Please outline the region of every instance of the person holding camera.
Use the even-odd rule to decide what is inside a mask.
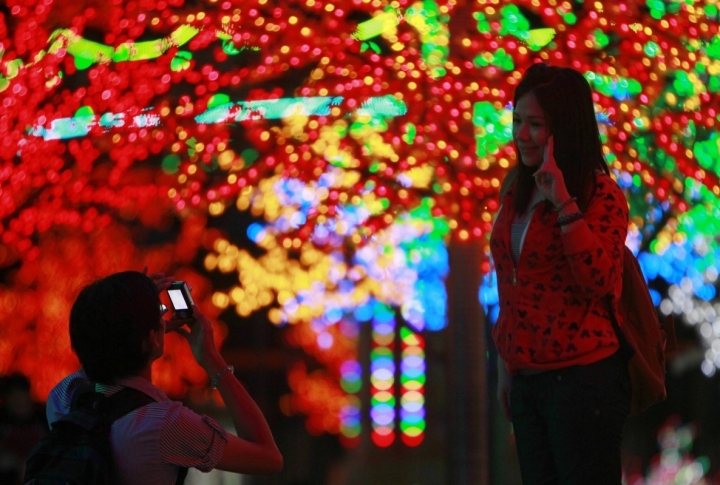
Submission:
[[[211,322],[190,300],[193,316],[182,320],[176,315],[166,321],[162,315],[168,310],[161,304],[158,293],[171,287],[172,280],[160,273],[148,276],[144,272],[128,271],[110,275],[84,287],[74,303],[70,315],[70,333],[71,345],[82,365],[81,370],[66,377],[51,391],[47,405],[47,418],[50,425],[69,413],[75,391],[94,382],[95,391],[109,396],[127,387],[140,391],[155,400],[119,418],[111,425],[110,445],[119,484],[169,484],[182,480],[183,469],[192,467],[204,472],[216,469],[247,474],[273,474],[282,470],[283,458],[275,443],[269,427],[260,409],[234,375],[216,347]],[[152,363],[164,352],[164,336],[167,331],[176,331],[186,339],[198,364],[207,372],[213,388],[218,389],[231,415],[238,435],[227,433],[211,418],[195,413],[179,402],[169,399],[164,392],[152,384]]]

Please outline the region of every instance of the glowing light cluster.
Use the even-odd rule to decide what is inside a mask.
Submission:
[[[674,416],[667,420],[657,434],[661,452],[652,461],[651,469],[646,473],[642,473],[642,470],[626,470],[623,482],[629,485],[709,485],[713,483],[712,479],[707,475],[710,470],[710,461],[708,457],[695,457],[692,453],[693,443],[698,433],[697,427],[692,424],[681,424],[680,419]]]
[[[372,214],[367,207],[377,203],[375,193],[368,191],[363,198],[356,196],[356,205],[341,206],[332,219],[313,229],[312,239],[314,244],[290,237],[296,227],[303,225],[308,212],[315,211],[337,186],[357,180],[355,173],[332,167],[316,184],[305,184],[298,180],[275,178],[264,181],[257,187],[247,187],[235,202],[237,207],[248,209],[267,220],[266,224],[251,224],[248,229],[248,237],[267,252],[259,258],[251,257],[248,249],[241,248],[224,239],[217,239],[213,251],[205,257],[205,266],[209,271],[238,272],[240,285],[216,294],[216,302],[224,307],[234,303],[239,315],[244,316],[276,301],[278,308],[270,311],[270,320],[277,324],[292,323],[313,319],[328,325],[335,324],[347,313],[363,313],[359,309],[373,300],[400,307],[404,318],[416,329],[440,330],[446,326],[445,290],[443,281],[448,269],[447,252],[442,238],[449,231],[444,222],[431,216],[432,202],[428,201],[408,214],[399,216],[393,225],[374,235],[347,261],[341,250],[349,230]],[[290,251],[300,251],[299,261],[290,255]]]
[[[396,325],[395,316],[391,308],[380,306],[375,313],[372,322],[372,339],[370,361],[370,382],[371,404],[370,413],[372,430],[370,435],[373,442],[379,447],[388,447],[393,443],[396,437],[395,428],[397,396],[395,390],[395,382],[396,366],[394,356],[396,344]]]
[[[431,217],[431,200],[413,210],[396,218],[392,225],[376,233],[348,259],[340,252],[347,240],[347,231],[338,229],[342,223],[351,228],[363,215],[363,199],[358,196],[355,207],[351,202],[324,225],[315,227],[311,244],[288,236],[310,211],[317,210],[326,196],[343,183],[356,180],[353,172],[331,166],[316,185],[293,179],[269,179],[254,187],[246,187],[234,204],[263,219],[264,223],[251,223],[247,230],[248,239],[267,252],[264,256],[252,257],[252,248],[239,248],[223,238],[216,239],[205,260],[207,270],[238,274],[238,285],[213,294],[213,302],[222,309],[233,306],[240,317],[267,308],[269,319],[275,324],[288,326],[288,342],[303,348],[337,373],[340,385],[331,391],[336,396],[339,412],[330,419],[311,418],[308,422],[312,432],[325,431],[339,433],[345,446],[355,446],[360,438],[363,407],[360,398],[363,370],[354,350],[361,322],[371,322],[380,339],[391,326],[395,335],[395,308],[407,326],[401,329],[404,353],[398,364],[395,353],[380,345],[372,355],[369,372],[372,383],[392,368],[402,370],[401,381],[407,383],[399,399],[395,386],[383,387],[367,411],[383,423],[387,413],[393,414],[389,429],[378,424],[377,443],[391,443],[399,434],[407,444],[422,442],[424,405],[421,401],[425,366],[421,331],[438,331],[446,326],[446,299],[444,280],[448,270],[448,257],[444,239],[449,229],[443,220]],[[297,393],[285,403],[287,413],[302,411],[313,416],[327,408],[327,403],[318,403],[319,395],[298,383]],[[327,385],[326,376],[308,376],[318,386]]]
[[[717,193],[717,176],[695,172],[698,161],[706,166],[717,116],[712,101],[720,88],[720,57],[712,5],[682,5],[664,10],[638,2],[622,2],[616,5],[589,4],[575,10],[567,1],[545,6],[523,1],[512,4],[477,3],[459,13],[454,2],[394,2],[382,8],[367,1],[344,6],[299,3],[299,9],[269,6],[259,0],[237,8],[230,2],[206,5],[196,12],[176,11],[164,4],[148,5],[141,13],[131,4],[88,13],[71,9],[54,19],[58,28],[45,36],[39,26],[51,11],[33,12],[20,4],[14,11],[18,29],[35,29],[30,45],[4,43],[3,83],[13,119],[22,112],[45,143],[80,133],[99,134],[125,121],[130,129],[115,141],[128,146],[110,151],[113,160],[121,161],[117,176],[134,161],[169,146],[181,159],[173,186],[179,208],[205,208],[274,172],[316,178],[324,171],[316,162],[370,170],[368,178],[388,200],[377,215],[393,214],[420,201],[417,191],[434,190],[436,215],[447,215],[457,237],[484,237],[489,229],[487,215],[503,174],[515,157],[508,145],[507,103],[521,71],[535,59],[571,65],[586,73],[597,92],[597,107],[609,118],[605,141],[621,172],[648,172],[655,181],[681,177],[703,179],[707,187]],[[228,169],[217,163],[220,153],[234,167],[235,150],[219,149],[230,137],[226,127],[217,126],[219,121],[245,124],[248,139],[262,155],[252,166],[242,164],[235,177],[211,176],[215,171]],[[254,90],[244,99],[233,101],[227,93],[247,82],[258,83],[315,64],[293,99],[282,92]],[[43,98],[60,98],[60,90],[80,74],[87,74],[91,89],[77,88],[75,100],[58,103],[61,109],[41,114],[31,112]],[[6,158],[20,149],[31,157],[36,144],[17,136],[8,138]],[[392,222],[379,216],[355,227],[352,234],[369,235]],[[290,109],[298,119],[292,129],[276,130],[266,122],[288,115]],[[84,25],[108,30],[104,42],[91,41],[81,32]],[[81,108],[104,115],[90,124],[68,117]],[[407,108],[389,112],[364,108],[381,99]],[[27,88],[35,78],[43,78],[46,93],[32,98]],[[184,83],[193,88],[172,103],[171,86]],[[469,14],[476,27],[466,32],[452,17]],[[307,21],[299,12],[318,10],[325,12],[320,20]],[[685,194],[656,191],[661,200],[683,198]],[[676,136],[697,124],[695,138]],[[466,138],[470,128],[476,133],[475,151]],[[88,164],[100,153],[83,149]],[[133,70],[144,75],[141,83],[132,84]],[[140,138],[154,149],[132,147]],[[229,58],[242,60],[237,68],[224,64]],[[74,20],[73,29],[58,23],[62,18]],[[299,228],[296,236],[306,240],[311,235]],[[307,224],[317,224],[319,215],[310,214]],[[185,150],[188,139],[202,148]],[[138,41],[132,36],[142,34],[155,40]],[[27,60],[17,54],[37,49]],[[144,110],[153,110],[151,118],[142,118]],[[188,117],[201,123],[187,127]],[[131,88],[133,97],[120,96]],[[351,197],[353,186],[342,190]]]
[[[416,446],[423,442],[425,426],[425,407],[424,386],[426,379],[426,365],[424,347],[424,339],[418,334],[407,328],[402,327],[400,331],[400,339],[402,352],[400,369],[401,391],[400,427],[402,441],[409,446]]]
[[[683,277],[679,284],[672,284],[668,291],[669,297],[662,300],[660,304],[660,310],[665,314],[673,313],[682,316],[684,321],[698,330],[706,349],[701,368],[704,374],[710,377],[720,368],[720,304],[709,301],[710,291],[714,297],[715,287],[705,282],[715,282],[718,276],[717,269],[711,267],[705,273],[700,275],[695,271],[696,278]],[[699,288],[706,298],[702,299],[696,296]],[[703,285],[698,287],[698,282]]]
[[[340,412],[340,432],[345,441],[342,443],[347,447],[351,447],[356,445],[360,438],[362,427],[362,404],[359,398],[350,399]],[[357,395],[362,387],[362,367],[358,361],[350,360],[343,363],[340,368],[341,376],[341,386],[348,395]]]

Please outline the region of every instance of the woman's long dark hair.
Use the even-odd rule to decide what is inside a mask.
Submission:
[[[577,199],[580,209],[585,210],[594,192],[595,176],[597,169],[609,174],[609,169],[603,153],[590,87],[587,81],[580,72],[570,68],[550,66],[544,63],[538,63],[528,68],[514,93],[514,107],[522,96],[533,92],[546,117],[546,121],[554,140],[554,154],[558,167],[562,171],[569,194]],[[535,182],[533,174],[540,167],[529,167],[523,164],[518,152],[518,171],[513,203],[515,210],[522,214],[527,208]]]

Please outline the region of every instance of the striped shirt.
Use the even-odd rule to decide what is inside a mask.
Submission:
[[[118,385],[113,386],[96,384],[96,390],[110,396],[124,387],[131,387],[148,395],[157,401],[137,409],[115,421],[111,430],[111,442],[114,460],[119,472],[121,485],[171,485],[175,483],[179,467],[192,467],[204,472],[212,470],[220,460],[228,440],[226,432],[211,418],[197,414],[178,402],[170,400],[165,393],[140,376],[120,379]],[[69,412],[74,391],[90,381],[81,370],[65,378],[50,393],[47,404],[47,418],[50,425]]]

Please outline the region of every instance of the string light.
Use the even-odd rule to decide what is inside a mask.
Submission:
[[[401,395],[400,424],[402,441],[409,446],[418,446],[424,440],[425,420],[425,407],[424,386],[426,379],[426,365],[424,349],[425,344],[423,338],[409,329],[404,327],[400,330],[402,357],[400,369],[401,373]]]
[[[370,358],[370,382],[371,404],[370,413],[372,430],[370,435],[373,442],[380,447],[388,447],[394,442],[396,435],[395,431],[396,409],[395,375],[396,367],[394,356],[396,331],[396,322],[392,309],[379,304],[374,310],[374,316],[372,322],[372,348]]]

